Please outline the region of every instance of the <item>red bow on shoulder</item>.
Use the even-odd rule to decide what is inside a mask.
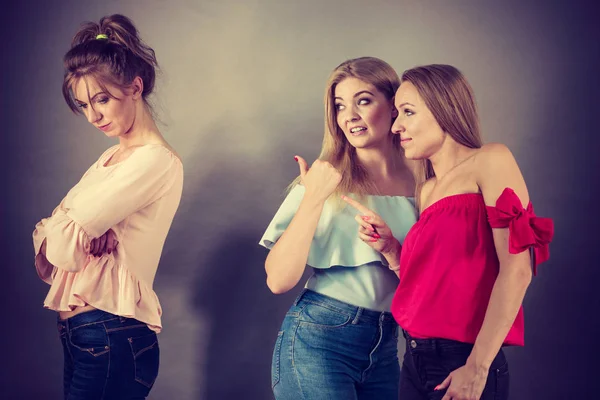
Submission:
[[[492,228],[509,228],[509,252],[512,254],[520,253],[533,247],[534,251],[534,275],[537,275],[537,265],[549,259],[549,243],[551,242],[554,232],[554,225],[552,219],[537,217],[534,212],[533,206],[530,201],[526,209],[522,207],[520,199],[513,190],[506,187],[496,202],[496,206],[486,206],[488,216],[488,220]]]

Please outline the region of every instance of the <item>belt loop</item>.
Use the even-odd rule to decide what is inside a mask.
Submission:
[[[304,288],[301,292],[296,299],[293,304],[295,306],[297,306],[300,301],[308,289]]]
[[[357,324],[359,319],[361,316],[364,309],[362,307],[358,307],[358,309],[354,319],[353,318],[352,325],[353,325]]]

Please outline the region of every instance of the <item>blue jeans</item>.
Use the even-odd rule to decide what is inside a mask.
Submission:
[[[58,328],[64,352],[64,400],[92,400],[145,399],[151,389],[158,374],[159,364],[159,349],[156,333],[149,329],[146,324],[134,319],[122,317],[99,310],[94,310],[76,315],[66,320],[58,320]]]
[[[447,390],[433,390],[438,385],[453,371],[464,366],[473,348],[473,344],[444,339],[416,339],[404,332],[406,339],[406,350],[402,367],[402,376],[400,384],[400,400],[440,400]],[[509,374],[507,361],[501,348],[491,365],[485,387],[479,400],[507,400],[509,393]]]
[[[305,289],[287,313],[277,337],[272,362],[272,389],[277,400],[302,399],[306,400],[319,399],[337,399],[344,400],[375,399],[380,400],[397,399],[400,370],[397,354],[398,327],[390,312],[378,312],[351,305]]]

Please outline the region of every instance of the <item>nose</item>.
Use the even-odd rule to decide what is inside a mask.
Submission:
[[[349,107],[346,117],[346,122],[354,122],[359,120],[360,118],[359,114],[358,114],[354,108],[355,107],[351,107],[350,109]]]
[[[102,114],[91,107],[88,107],[86,116],[88,121],[92,124],[94,124],[102,119]]]
[[[405,129],[400,120],[400,118],[396,118],[392,125],[391,130],[393,134],[400,134],[405,131]]]

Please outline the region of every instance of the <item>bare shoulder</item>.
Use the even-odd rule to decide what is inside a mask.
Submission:
[[[498,143],[491,143],[483,146],[477,153],[475,163],[475,168],[477,179],[477,183],[481,190],[488,205],[493,205],[504,189],[509,188],[513,189],[518,195],[524,204],[527,204],[529,197],[525,181],[515,158],[513,154],[506,145]]]
[[[474,158],[474,162],[477,168],[499,167],[509,165],[516,164],[516,161],[511,151],[506,145],[499,143],[489,143],[480,148]]]

